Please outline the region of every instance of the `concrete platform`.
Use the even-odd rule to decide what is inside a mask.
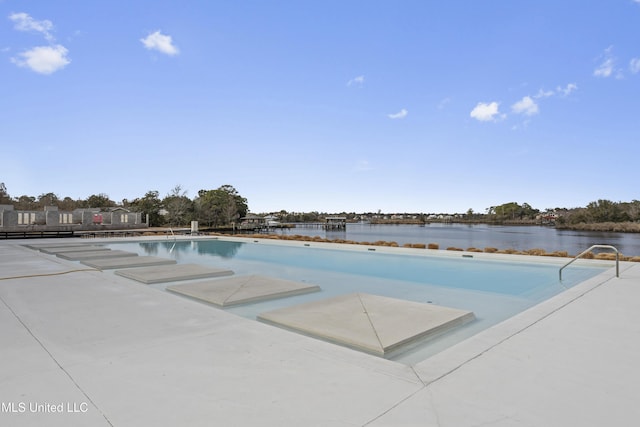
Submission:
[[[71,242],[67,242],[51,241],[47,243],[35,243],[23,244],[22,246],[35,250],[39,250],[45,248],[55,248],[76,247],[80,247],[78,248],[89,246],[100,246],[102,245],[97,245],[93,243]]]
[[[221,307],[225,307],[303,294],[320,291],[319,286],[257,275],[241,276],[225,279],[169,286],[167,290],[195,298]]]
[[[56,256],[63,259],[75,261],[80,261],[94,259],[105,258],[132,257],[136,257],[139,255],[137,253],[119,250],[108,250],[106,251],[93,251],[65,252],[57,253]]]
[[[147,284],[160,283],[185,280],[189,280],[234,275],[233,271],[208,267],[196,264],[179,264],[175,265],[169,265],[128,269],[121,271],[116,271],[115,274]]]
[[[380,356],[385,356],[417,341],[422,341],[475,319],[473,312],[362,293],[355,293],[323,300],[311,302],[260,314],[258,320],[279,326]]]
[[[74,252],[82,251],[87,252],[102,251],[106,251],[111,250],[105,246],[87,245],[80,245],[78,246],[51,247],[44,247],[39,249],[42,253],[58,255],[59,253]]]
[[[102,270],[111,269],[140,267],[151,266],[157,266],[171,264],[176,264],[175,260],[165,258],[150,256],[138,256],[136,257],[103,258],[83,261],[81,263],[90,267]]]

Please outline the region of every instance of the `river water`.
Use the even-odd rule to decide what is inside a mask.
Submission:
[[[575,255],[595,244],[614,245],[624,256],[640,256],[640,233],[624,233],[560,230],[552,227],[540,226],[506,226],[482,224],[449,224],[435,223],[422,225],[384,225],[364,223],[348,223],[345,231],[326,231],[320,228],[309,228],[302,225],[289,229],[276,229],[272,233],[283,235],[294,235],[317,236],[328,239],[342,239],[360,242],[372,242],[379,241],[396,242],[401,246],[408,243],[438,244],[440,249],[451,247],[465,249],[473,247],[480,249],[491,247],[502,249],[526,250],[535,248],[543,249],[547,252],[566,251],[571,255]]]

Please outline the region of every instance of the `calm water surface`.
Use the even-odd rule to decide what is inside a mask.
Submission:
[[[434,223],[423,226],[415,225],[374,225],[366,223],[349,223],[345,231],[326,231],[322,229],[300,227],[276,230],[274,234],[318,236],[329,239],[341,239],[374,242],[380,240],[390,242],[394,241],[400,245],[407,243],[437,243],[440,248],[455,247],[466,249],[472,247],[478,248],[493,247],[500,249],[508,249],[525,250],[539,248],[548,252],[565,251],[574,256],[595,244],[606,244],[615,246],[625,256],[640,256],[640,234],[630,233],[586,232],[581,231],[559,230],[552,227],[536,226],[501,226],[482,224],[446,224]]]

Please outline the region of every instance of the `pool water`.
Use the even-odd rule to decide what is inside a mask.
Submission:
[[[139,254],[174,258],[180,263],[194,263],[233,270],[236,275],[258,274],[321,286],[321,292],[228,308],[224,310],[254,320],[260,313],[297,304],[355,292],[361,292],[473,311],[477,320],[427,343],[395,356],[395,360],[410,363],[419,361],[449,346],[520,312],[604,271],[606,266],[574,265],[564,271],[562,284],[558,277],[559,263],[510,261],[473,257],[468,254],[453,256],[394,254],[392,250],[343,250],[329,249],[313,243],[271,244],[261,240],[244,242],[221,240],[172,241],[168,240],[111,244],[110,248],[135,252]],[[164,290],[168,284],[159,284],[152,287]]]

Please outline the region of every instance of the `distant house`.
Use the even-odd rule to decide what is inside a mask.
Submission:
[[[27,211],[23,210],[15,210],[12,205],[0,205],[0,232],[50,232],[63,231],[68,232],[81,231],[138,228],[143,228],[149,226],[142,221],[142,212],[132,212],[123,208],[110,208],[106,209],[94,208],[76,209],[72,211],[59,211],[57,206],[45,206],[43,210],[38,211],[34,210]]]
[[[559,216],[556,212],[552,211],[548,211],[543,213],[536,216],[536,220],[546,223],[555,223]]]
[[[264,217],[265,224],[268,226],[275,226],[280,224],[281,223],[277,220],[279,219],[277,216],[273,215],[268,215]]]
[[[240,218],[240,224],[238,225],[238,229],[243,230],[258,230],[263,228],[266,226],[266,222],[265,217],[253,214],[248,214],[247,216]]]

